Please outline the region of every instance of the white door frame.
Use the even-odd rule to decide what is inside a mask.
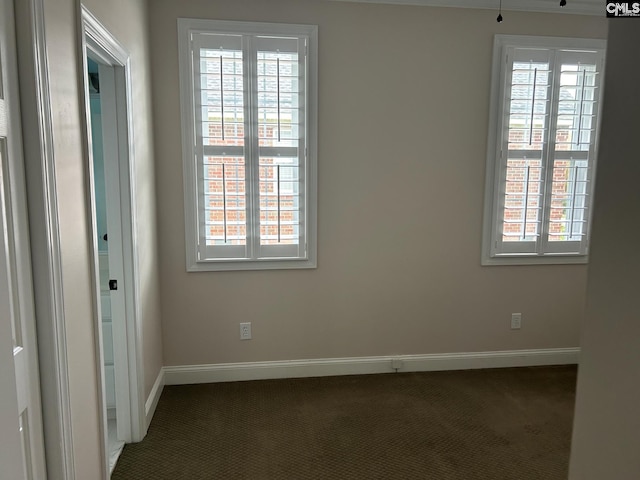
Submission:
[[[139,320],[140,316],[138,258],[136,232],[134,180],[135,176],[132,111],[130,60],[128,53],[109,31],[105,28],[83,4],[81,8],[81,35],[82,61],[80,74],[84,83],[85,127],[85,149],[87,173],[87,190],[90,194],[92,232],[96,231],[93,160],[90,121],[91,117],[89,91],[87,76],[87,56],[104,65],[113,67],[117,125],[119,146],[117,151],[118,163],[113,170],[105,172],[107,195],[119,195],[123,278],[118,279],[118,288],[124,298],[124,311],[126,319],[122,329],[114,329],[114,358],[116,373],[125,372],[116,378],[118,429],[119,439],[128,442],[140,441],[144,437],[146,425],[143,374],[142,346]],[[103,440],[106,453],[108,447],[106,440],[106,400],[104,394],[104,372],[101,315],[99,305],[100,297],[99,260],[97,240],[94,235],[93,241],[94,295],[96,303],[94,310],[95,314],[96,350],[101,353],[96,360],[98,373],[102,386]],[[114,232],[109,231],[109,243],[119,243]],[[109,178],[120,183],[109,186]],[[105,469],[109,468],[107,455],[105,459]]]
[[[53,479],[75,480],[76,476],[71,418],[70,386],[67,352],[62,270],[62,259],[58,216],[56,169],[46,35],[44,0],[15,1],[18,44],[18,55],[23,123],[33,127],[23,131],[30,227],[38,341],[45,440],[47,477]],[[141,441],[145,432],[144,418],[141,334],[139,329],[137,257],[131,252],[129,265],[132,271],[134,317],[127,327],[131,333],[128,344],[134,351],[128,358],[136,366],[131,370],[132,441]],[[111,46],[108,33],[85,8],[79,17],[79,55],[84,55],[88,30],[93,41],[104,46],[125,70],[125,83],[129,86],[129,67],[128,54],[116,43],[116,49]],[[135,218],[133,182],[121,190],[129,197],[122,203],[129,208],[131,222],[124,226],[129,230],[131,245],[135,246]],[[127,95],[127,130],[131,130],[131,100]],[[129,161],[123,170],[133,180],[133,162]],[[132,136],[128,135],[128,159],[133,159]],[[80,65],[78,75],[84,76],[86,65]],[[108,466],[105,459],[105,474],[108,475]],[[87,136],[86,151],[90,151]]]
[[[60,238],[58,214],[54,144],[45,27],[44,0],[15,1],[21,101],[23,124],[33,127],[23,130],[25,164],[31,241],[31,251],[35,300],[43,416],[45,439],[47,477],[53,479],[75,480],[75,471],[70,400]]]
[[[24,161],[22,145],[22,134],[13,0],[0,0],[0,386],[0,478],[35,479],[46,477],[45,457],[36,334],[36,323],[33,288]]]

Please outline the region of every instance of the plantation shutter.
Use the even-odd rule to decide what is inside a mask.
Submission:
[[[596,149],[597,117],[599,106],[602,54],[597,52],[542,48],[527,48],[509,47],[504,49],[503,96],[500,107],[501,115],[498,130],[497,155],[499,163],[493,224],[492,256],[507,255],[586,255]]]
[[[597,132],[601,77],[602,54],[587,52],[558,51],[556,55],[556,108],[553,127],[554,134],[550,140],[549,179],[548,183],[545,216],[547,220],[545,234],[543,238],[542,251],[551,254],[571,253],[583,255],[587,253],[591,202],[593,191],[593,181],[595,170]]]
[[[305,147],[306,143],[305,92],[305,41],[297,38],[256,37],[253,42],[257,67],[255,93],[257,101],[253,102],[255,123],[253,127],[258,133],[255,137],[258,164],[259,186],[257,194],[259,233],[259,257],[304,257],[306,244],[305,233]]]
[[[200,258],[245,258],[249,256],[249,239],[251,233],[247,224],[248,193],[246,179],[249,165],[245,143],[245,132],[247,115],[245,97],[247,86],[243,37],[235,35],[196,34],[193,40],[193,67],[195,127],[195,145],[197,181],[198,225],[198,253]]]
[[[500,183],[502,187],[499,208],[500,216],[499,223],[502,227],[502,234],[496,240],[496,249],[502,253],[535,253],[542,229],[545,172],[551,103],[552,56],[550,50],[517,49],[509,48],[507,55],[507,69],[503,121],[500,157],[501,162]]]
[[[304,38],[279,37],[241,34],[193,33],[192,41],[195,165],[197,174],[198,260],[216,259],[241,260],[304,258],[306,254],[306,115],[306,42]]]

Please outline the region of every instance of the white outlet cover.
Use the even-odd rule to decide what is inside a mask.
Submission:
[[[244,322],[240,323],[240,339],[243,340],[249,340],[252,338],[251,329],[251,322]]]

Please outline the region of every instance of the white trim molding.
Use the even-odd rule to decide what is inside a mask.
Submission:
[[[145,436],[155,412],[161,395],[165,385],[165,369],[161,368],[156,379],[148,397],[145,403],[145,419],[146,417]]]
[[[164,367],[164,384],[169,385],[195,384],[270,379],[311,377],[402,372],[437,371],[557,365],[578,364],[580,348],[557,348],[553,349],[521,350],[413,355],[407,355],[318,359],[197,365],[170,366]]]
[[[605,3],[597,0],[568,0],[566,7],[560,7],[558,0],[505,0],[502,4],[502,11],[519,11],[545,13],[554,13],[605,16]],[[498,2],[495,0],[330,0],[333,1],[343,1],[363,3],[368,3],[421,6],[466,8],[498,10]]]
[[[129,435],[123,440],[142,441],[146,428],[145,403],[143,377],[142,335],[140,321],[142,315],[140,303],[139,258],[137,242],[136,199],[136,179],[133,119],[134,113],[133,109],[130,56],[126,49],[92,13],[85,5],[80,5],[80,53],[83,63],[82,70],[77,73],[84,79],[86,70],[85,59],[88,51],[95,56],[100,63],[115,68],[115,88],[119,92],[116,98],[117,105],[119,149],[119,202],[122,225],[123,289],[125,297],[126,325],[118,340],[118,344],[123,347],[120,357],[124,363],[123,371],[127,371],[128,381],[127,409],[125,421]],[[85,128],[85,153],[88,159],[92,158],[89,141],[89,124]],[[85,98],[85,114],[89,119],[88,98]],[[91,164],[87,161],[88,178],[91,178]],[[123,412],[118,411],[118,420],[122,419]],[[97,243],[93,250],[97,251]]]
[[[75,479],[74,440],[72,436],[71,411],[63,287],[56,176],[56,158],[51,105],[44,0],[31,0],[16,3],[16,16],[19,51],[19,68],[23,123],[34,127],[23,130],[24,138],[25,168],[28,200],[37,330],[47,469],[48,478],[62,478],[69,480]]]

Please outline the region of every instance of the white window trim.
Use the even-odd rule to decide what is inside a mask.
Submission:
[[[178,18],[179,66],[181,72],[186,72],[180,75],[181,112],[183,159],[186,256],[186,268],[188,272],[287,269],[303,269],[316,268],[317,264],[317,77],[318,68],[317,25],[308,25],[243,22]],[[235,259],[226,260],[222,258],[203,260],[198,260],[198,244],[197,177],[194,143],[185,139],[195,138],[193,102],[183,100],[193,98],[193,83],[189,80],[192,76],[190,57],[191,53],[190,36],[194,32],[207,32],[258,35],[287,35],[308,37],[307,60],[307,93],[306,114],[307,126],[306,178],[305,188],[306,196],[306,206],[305,219],[306,258],[285,258]]]
[[[499,181],[497,173],[498,163],[496,157],[499,120],[501,112],[503,95],[501,82],[502,78],[502,62],[504,49],[511,47],[533,47],[544,48],[591,49],[606,50],[606,41],[599,39],[584,39],[560,37],[549,37],[506,35],[496,35],[494,39],[489,114],[489,127],[486,162],[481,262],[482,266],[501,265],[541,265],[564,264],[588,264],[588,246],[593,208],[589,208],[589,218],[587,236],[587,251],[584,255],[570,254],[545,255],[529,254],[519,254],[495,256],[491,256],[491,248],[493,233],[493,222],[496,206],[496,192],[499,187]],[[604,68],[602,68],[600,89],[604,90]],[[595,139],[597,151],[597,144],[599,137],[600,122],[599,121]],[[592,168],[596,171],[597,156],[593,159]],[[602,101],[598,107],[600,116],[602,109]]]

